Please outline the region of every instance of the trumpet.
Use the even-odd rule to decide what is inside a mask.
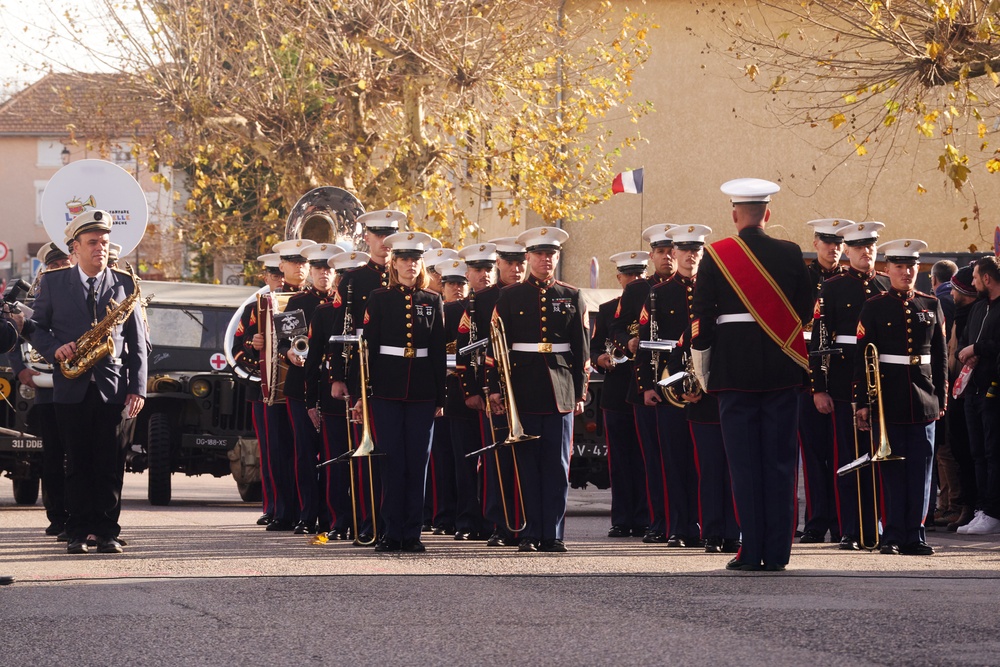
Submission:
[[[309,343],[308,336],[304,335],[295,336],[291,341],[291,349],[304,360],[308,357],[309,351]]]

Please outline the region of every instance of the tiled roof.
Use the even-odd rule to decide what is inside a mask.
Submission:
[[[61,136],[69,134],[71,129],[79,138],[116,137],[152,134],[166,126],[163,115],[156,112],[154,103],[122,85],[126,80],[121,74],[77,74],[51,73],[12,97],[0,106],[0,135]]]

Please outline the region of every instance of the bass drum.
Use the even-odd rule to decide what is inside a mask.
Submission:
[[[253,382],[260,382],[260,376],[256,369],[249,369],[239,364],[234,358],[233,342],[243,311],[249,304],[257,302],[259,296],[270,292],[269,287],[264,286],[245,300],[234,313],[227,327],[223,347],[226,360],[237,376],[242,379]]]

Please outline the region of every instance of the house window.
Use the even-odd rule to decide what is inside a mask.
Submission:
[[[36,215],[35,224],[38,226],[43,226],[42,211],[42,197],[48,181],[34,180],[34,186],[36,194]]]
[[[110,160],[117,165],[126,169],[129,169],[135,166],[135,159],[132,155],[131,151],[132,147],[130,143],[126,142],[120,142],[110,146]]]
[[[37,143],[37,162],[36,167],[41,168],[59,168],[63,166],[63,159],[62,152],[65,146],[61,141],[53,139],[39,139]]]

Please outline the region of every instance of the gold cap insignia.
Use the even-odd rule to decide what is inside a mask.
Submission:
[[[636,258],[637,254],[636,252],[632,252],[629,257],[633,259]]]
[[[481,245],[479,248],[480,253],[481,252],[485,251],[486,246],[485,245]]]
[[[858,224],[858,231],[863,231],[865,230],[865,226],[864,224],[860,224],[859,226]]]
[[[453,261],[453,268],[455,268],[459,267],[460,263],[459,261]]]
[[[354,260],[355,259],[357,258],[357,254],[356,252],[352,252],[350,255],[350,259]]]
[[[414,233],[409,233],[407,237],[407,240],[411,240],[415,237]]]
[[[690,233],[694,232],[695,228],[693,225],[691,226],[689,226],[688,231]]]
[[[904,242],[904,247],[908,247],[911,245],[911,241],[908,240]]]

